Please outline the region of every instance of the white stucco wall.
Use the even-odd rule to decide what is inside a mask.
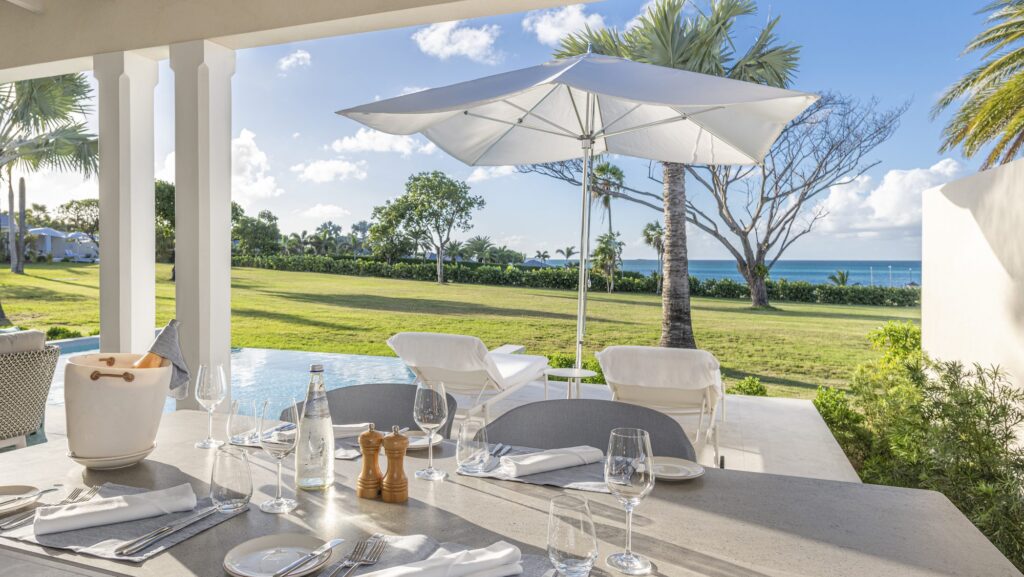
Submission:
[[[999,365],[1010,373],[1014,382],[1024,388],[1024,159],[997,168],[978,173],[925,192],[923,196],[923,228],[922,257],[923,295],[922,310],[923,346],[934,358]]]

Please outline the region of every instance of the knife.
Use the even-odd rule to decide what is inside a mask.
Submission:
[[[332,539],[321,546],[284,567],[273,574],[273,577],[284,577],[296,569],[307,563],[311,560],[316,558],[344,542],[344,539]]]
[[[23,495],[8,499],[0,502],[0,506],[4,506],[21,500],[34,499],[44,494],[58,490],[60,486],[55,486],[53,487],[36,491],[36,492]]]
[[[115,554],[121,556],[126,556],[131,555],[170,535],[179,530],[208,517],[217,512],[215,505],[201,510],[194,514],[182,520],[166,525],[123,544],[115,549]]]

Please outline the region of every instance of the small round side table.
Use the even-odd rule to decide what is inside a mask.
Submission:
[[[586,369],[564,368],[551,368],[544,371],[545,379],[545,399],[547,399],[548,378],[553,377],[569,379],[567,383],[567,399],[573,398],[573,389],[575,385],[575,397],[579,399],[580,393],[580,384],[583,379],[597,376],[597,372]]]

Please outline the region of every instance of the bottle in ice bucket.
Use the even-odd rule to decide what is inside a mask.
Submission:
[[[322,490],[332,485],[334,481],[334,446],[333,425],[330,414],[323,375],[323,365],[315,364],[310,366],[310,379],[299,425],[299,441],[296,451],[296,481],[299,488],[305,490]]]

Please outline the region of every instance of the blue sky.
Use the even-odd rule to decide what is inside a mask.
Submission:
[[[475,171],[416,138],[397,139],[359,132],[358,124],[335,115],[334,110],[416,89],[439,86],[547,61],[559,35],[583,22],[622,28],[641,11],[643,0],[610,0],[582,6],[379,32],[239,51],[233,85],[233,196],[251,213],[266,208],[277,214],[283,231],[311,230],[328,218],[345,226],[368,217],[373,206],[402,193],[404,180],[414,172],[438,169],[471,182],[474,192],[483,196],[488,206],[474,217],[474,229],[462,236],[481,234],[526,253],[578,244],[579,191],[570,185],[533,175],[510,174],[508,170]],[[923,190],[977,170],[978,163],[954,153],[938,154],[942,122],[929,119],[929,110],[939,94],[975,63],[974,57],[960,58],[961,47],[983,27],[983,17],[973,13],[982,2],[776,0],[759,3],[759,15],[741,20],[737,30],[742,42],[750,39],[769,16],[781,15],[779,38],[803,46],[794,89],[841,92],[862,99],[877,97],[885,108],[912,102],[895,137],[869,157],[880,162],[860,181],[822,196],[831,213],[818,230],[790,248],[786,258],[829,259],[917,259],[920,255],[920,198]],[[157,90],[156,161],[158,177],[173,175],[173,74],[163,61]],[[653,258],[654,252],[639,241],[642,225],[661,216],[650,209],[618,200],[613,206],[614,223],[626,243],[625,258]],[[54,206],[70,196],[95,196],[95,183],[71,183],[55,175],[38,175],[36,200]],[[716,241],[691,231],[690,258],[729,258]],[[647,161],[617,158],[632,186],[656,188],[647,178]],[[699,204],[708,202],[695,187],[691,188]],[[602,215],[595,213],[595,228],[603,229]]]

